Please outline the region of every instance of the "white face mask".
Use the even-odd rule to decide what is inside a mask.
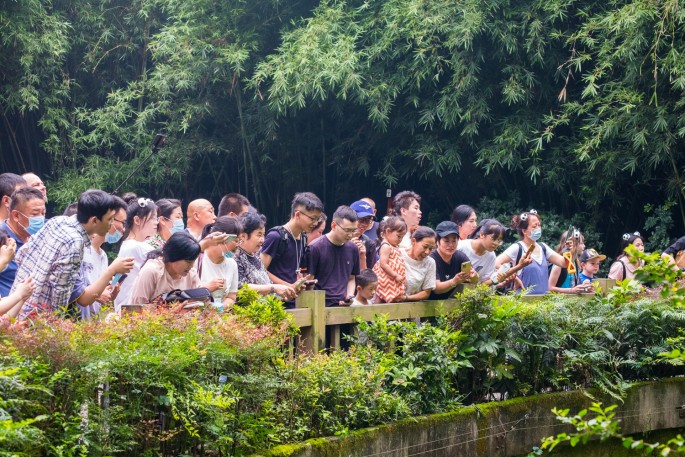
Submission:
[[[536,241],[540,239],[542,234],[542,231],[540,227],[536,228],[531,230],[530,238],[534,241]]]

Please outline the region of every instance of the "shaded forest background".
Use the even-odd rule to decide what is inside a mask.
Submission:
[[[621,233],[641,229],[662,245],[682,234],[685,224],[685,148],[685,1],[499,0],[323,0],[99,0],[4,0],[0,5],[0,171],[33,171],[47,179],[52,204],[57,211],[90,186],[112,191],[147,155],[155,132],[168,134],[168,143],[124,188],[153,197],[210,198],[215,205],[226,192],[242,192],[275,224],[285,219],[293,192],[309,190],[321,196],[329,210],[367,195],[375,198],[384,212],[386,190],[414,189],[424,197],[423,208],[432,223],[448,217],[453,206],[468,202],[484,213],[508,213],[532,207],[593,232],[597,243],[613,250]]]

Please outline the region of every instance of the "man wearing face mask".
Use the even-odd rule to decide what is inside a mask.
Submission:
[[[35,188],[23,187],[18,189],[12,194],[8,218],[0,225],[16,243],[17,252],[28,240],[30,236],[38,232],[44,226],[46,209],[42,194]],[[0,296],[6,296],[9,294],[17,272],[17,265],[14,259],[7,266],[5,270],[0,273]]]

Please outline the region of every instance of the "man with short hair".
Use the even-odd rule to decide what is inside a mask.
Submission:
[[[355,277],[360,271],[359,255],[358,248],[351,241],[357,231],[357,222],[358,218],[356,212],[348,206],[339,206],[333,216],[331,226],[331,230],[312,246],[309,260],[310,272],[317,279],[316,290],[326,290],[326,306],[337,306],[347,304],[347,299],[355,296]]]
[[[186,231],[198,241],[201,239],[202,231],[206,225],[214,223],[216,216],[212,205],[207,199],[197,199],[190,202],[187,208],[187,226]]]
[[[90,244],[89,236],[93,234],[104,236],[109,231],[116,213],[121,208],[126,208],[124,201],[101,190],[88,190],[81,194],[78,201],[77,214],[71,217],[59,216],[48,221],[40,232],[32,236],[16,256],[18,268],[13,289],[29,275],[33,276],[36,285],[34,293],[26,300],[19,317],[23,319],[36,312],[54,312],[67,307],[75,282],[78,278],[83,256],[84,247]]]
[[[32,172],[23,173],[22,177],[26,182],[28,187],[35,188],[40,191],[43,196],[46,203],[48,202],[47,193],[46,187],[43,182],[42,179]]]
[[[27,184],[25,180],[19,175],[12,173],[2,173],[0,176],[0,221],[6,220],[9,216],[10,211],[11,197],[14,192],[21,187],[25,187]]]
[[[44,224],[46,208],[42,194],[37,189],[29,187],[21,187],[12,194],[9,217],[0,225],[0,229],[4,229],[11,238],[15,240],[17,252],[29,240],[30,236],[36,233]],[[9,263],[4,271],[0,272],[0,296],[8,296],[14,282],[17,271],[17,266],[16,259],[12,259]]]
[[[238,217],[250,210],[251,205],[248,199],[244,196],[238,193],[229,193],[223,197],[219,204],[217,217],[230,216]]]
[[[289,221],[282,226],[274,227],[267,232],[264,243],[261,249],[260,257],[268,272],[269,276],[274,283],[296,287],[298,282],[304,278],[304,272],[300,271],[307,266],[303,264],[307,251],[307,234],[319,224],[323,208],[323,203],[315,194],[308,192],[296,193],[291,204],[291,215]],[[294,306],[294,304],[287,304],[287,306]]]

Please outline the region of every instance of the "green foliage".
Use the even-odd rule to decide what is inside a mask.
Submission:
[[[459,332],[454,332],[442,325],[433,325],[426,323],[419,326],[414,322],[389,321],[383,316],[376,316],[373,322],[358,321],[359,336],[351,338],[353,342],[368,344],[387,353],[382,362],[384,367],[385,379],[391,391],[402,398],[409,406],[413,414],[441,412],[452,409],[460,404],[461,398],[457,389],[457,378],[460,370],[470,365],[464,353],[470,351],[464,348],[463,338]]]
[[[619,400],[628,382],[682,374],[684,314],[677,284],[669,284],[671,297],[652,299],[627,280],[605,298],[598,296],[591,299],[554,295],[530,302],[513,295],[499,297],[483,286],[458,295],[459,306],[449,314],[424,323],[390,321],[379,315],[371,322],[360,322],[350,350],[314,355],[291,354],[284,343],[293,336],[291,320],[279,301],[244,290],[233,312],[216,313],[212,308],[198,313],[176,314],[169,310],[89,323],[39,319],[26,329],[11,327],[3,334],[0,346],[0,439],[7,452],[31,455],[202,455],[248,455],[280,444],[329,435],[345,435],[356,429],[417,415],[453,410],[461,404],[594,386]],[[655,258],[647,273],[670,268]]]
[[[300,331],[294,324],[294,320],[293,315],[284,310],[282,301],[272,294],[262,296],[252,289],[244,285],[238,292],[237,299],[237,303],[243,306],[236,306],[233,310],[236,315],[244,318],[253,325],[258,326],[265,326],[275,328],[282,327],[286,336],[294,336]]]
[[[645,205],[644,209],[646,214],[650,214],[645,221],[644,228],[650,234],[647,240],[648,242],[645,247],[646,252],[662,252],[672,243],[669,234],[674,224],[672,216],[672,208],[677,205],[674,201],[670,200],[656,207],[652,205]]]
[[[593,403],[591,407],[581,410],[577,414],[570,416],[570,409],[560,409],[554,408],[552,411],[561,423],[570,425],[577,430],[571,433],[562,433],[544,439],[540,449],[552,451],[558,444],[567,443],[572,447],[579,445],[585,445],[592,439],[598,439],[602,442],[609,440],[619,440],[625,448],[634,451],[639,455],[652,454],[661,456],[676,455],[682,455],[685,451],[685,439],[680,434],[664,443],[650,443],[641,439],[637,440],[632,437],[621,435],[619,422],[615,417],[614,411],[618,405],[612,405],[604,408],[601,403]],[[528,456],[540,455],[540,452],[532,452]]]

